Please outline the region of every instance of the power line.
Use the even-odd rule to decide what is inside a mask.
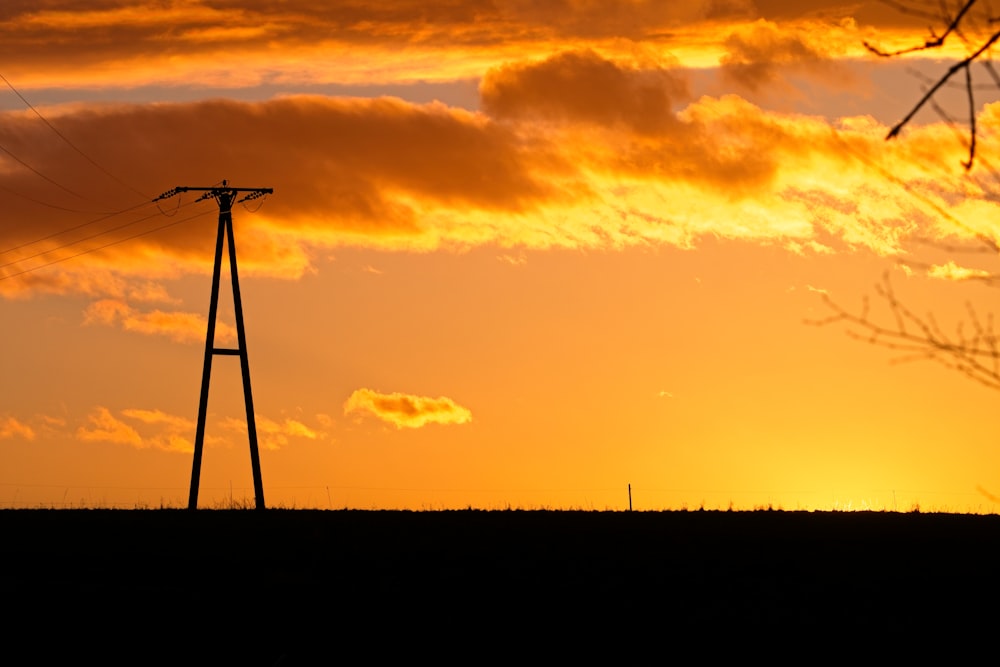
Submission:
[[[216,195],[217,191],[247,192],[248,194],[238,201],[243,203],[257,199],[270,192],[270,189],[225,188],[226,181],[222,181],[223,187],[199,188],[176,188],[161,195],[149,202],[145,202],[44,236],[1,251],[0,256],[65,234],[151,204],[155,204],[159,215],[171,218],[181,209]],[[0,277],[0,281],[19,276],[59,263],[85,255],[207,215],[206,211],[88,249]],[[140,223],[156,217],[154,213],[42,251],[0,264],[0,269],[15,265],[83,243]],[[172,214],[167,214],[160,207],[159,201],[192,189],[205,190],[205,194],[198,199],[179,204]]]
[[[17,156],[0,143],[0,150],[8,155],[20,164],[36,175],[66,192],[80,199],[86,199],[86,198],[51,178],[29,164]]]
[[[153,200],[134,205],[121,210],[103,214],[99,217],[43,236],[0,251],[1,256],[21,249],[91,225],[145,206],[155,205],[162,216],[167,217],[172,217],[177,214],[180,208],[188,206],[196,201],[182,203],[178,199],[178,204],[172,212],[168,213],[161,209],[158,198]],[[92,212],[72,209],[46,203],[10,190],[0,184],[0,189],[24,198],[41,205],[70,212],[87,213]],[[114,228],[99,233],[92,236],[49,249],[41,254],[54,251],[95,237],[147,219],[154,216],[146,216],[145,218]],[[0,266],[6,266],[38,255],[33,255]]]
[[[150,197],[132,186],[126,183],[97,162],[72,142],[62,133],[46,118],[0,73],[0,78],[37,117],[62,140],[75,151],[95,167],[110,178],[120,185],[148,200]]]
[[[155,213],[143,217],[96,233],[59,246],[42,251],[1,264],[0,268],[3,268],[45,255],[49,254],[58,250],[76,245],[83,242],[97,238],[106,234],[126,228],[157,216]]]
[[[108,213],[92,220],[75,225],[33,240],[0,251],[0,256],[27,247],[83,228],[145,206],[148,206],[154,202],[145,202],[112,213]],[[43,254],[64,248],[96,237],[149,219],[156,216],[153,214],[126,224],[99,232],[98,233],[54,248],[50,248],[44,252],[37,254]],[[4,264],[0,264],[0,267],[9,266],[18,262],[36,257],[38,255],[32,255]],[[161,215],[164,213],[160,211]]]
[[[156,232],[210,214],[210,210],[175,221],[120,239],[64,257],[50,261],[40,265],[9,274],[0,277],[0,281],[2,281],[36,271],[43,268],[88,254]],[[79,241],[60,247],[65,248],[79,242]],[[41,254],[45,254],[61,248],[56,248]]]
[[[96,214],[103,213],[99,211],[86,210],[71,208],[57,205],[46,202],[13,190],[0,184],[0,190],[9,194],[23,199],[38,205],[54,209],[73,213]]]

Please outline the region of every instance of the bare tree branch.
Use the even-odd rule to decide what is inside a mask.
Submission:
[[[914,7],[912,2],[908,3],[895,0],[877,0],[882,4],[892,8],[901,14],[921,17],[930,21],[937,21],[941,18],[940,13],[935,13],[918,9]],[[939,5],[939,10],[942,9]]]
[[[961,71],[965,73],[965,86],[970,111],[969,132],[968,159],[962,162],[966,170],[971,170],[975,159],[977,136],[973,79],[970,66],[981,59],[987,60],[989,51],[1000,38],[1000,31],[995,31],[977,48],[967,57],[951,66],[937,81],[932,84],[922,97],[911,109],[902,120],[892,127],[886,137],[887,140],[896,137],[921,109],[930,102],[936,93],[949,82],[954,75]],[[954,17],[949,20],[942,35],[936,35],[932,27],[930,31],[931,35],[923,44],[893,51],[884,51],[866,40],[862,43],[868,51],[880,57],[888,58],[933,49],[940,48],[951,35],[956,35],[964,41],[969,42],[962,29],[962,23],[978,0],[966,0]],[[987,61],[987,73],[997,82],[999,78]],[[899,9],[903,6],[898,3],[886,3]]]
[[[976,123],[976,116],[971,71],[968,65],[965,69],[966,86],[969,109],[970,134],[969,155],[969,159],[962,164],[967,170],[971,169],[975,153],[977,132]],[[1000,37],[1000,32],[996,34]]]
[[[934,35],[933,27],[931,30],[931,38],[925,41],[923,45],[916,46],[889,52],[883,51],[865,40],[863,44],[869,51],[881,57],[892,57],[935,48],[942,46],[949,35],[958,30],[961,21],[977,0],[968,0],[956,16],[949,22],[943,34],[939,36]],[[930,18],[930,16],[920,12],[916,12],[901,3],[887,2],[885,4],[895,7],[903,13],[920,15]]]
[[[888,311],[873,319],[870,298],[865,295],[858,311],[849,310],[825,293],[822,298],[831,315],[805,323],[818,326],[842,325],[850,337],[894,352],[892,364],[929,359],[994,390],[1000,390],[1000,338],[992,315],[982,316],[967,302],[965,319],[956,325],[953,333],[947,333],[932,312],[922,317],[899,301],[887,273],[875,287],[876,298]],[[996,88],[1000,88],[1000,74],[990,60],[990,50],[1000,39],[1000,32],[991,28],[976,46],[970,46],[969,55],[954,64],[938,79],[929,81],[923,95],[904,118],[891,128],[885,139],[895,138],[923,107],[930,107],[963,137],[967,137],[968,159],[962,162],[967,177],[985,192],[995,191],[996,187],[969,173],[976,159],[993,179],[1000,179],[1000,173],[991,166],[987,158],[976,155],[979,147],[972,64],[980,61]],[[1000,256],[1000,245],[994,233],[980,231],[956,218],[946,206],[916,190],[879,165],[866,161],[887,179],[900,185],[946,220],[976,240],[978,244],[957,246],[926,239],[911,239],[930,245],[943,252],[983,252]],[[939,20],[943,18],[946,28],[939,36],[931,28],[931,36],[921,45],[889,52],[865,43],[868,50],[882,57],[891,57],[940,47],[953,36],[968,44],[975,30],[964,30],[974,19],[970,13],[977,0],[965,0],[951,17],[945,2],[941,0]],[[917,268],[932,276],[939,271],[941,276],[960,281],[973,281],[992,286],[1000,285],[1000,274],[985,271],[961,269],[950,262],[944,266],[905,260],[906,268]],[[963,131],[938,103],[934,96],[944,88],[951,85],[964,87],[969,118]],[[882,0],[886,4],[913,15],[928,16],[911,5],[892,0]],[[979,21],[994,27],[1000,20],[980,13]],[[960,72],[964,74],[962,83],[952,80]]]
[[[869,319],[870,304],[867,295],[863,299],[860,314],[855,314],[840,305],[824,293],[823,300],[833,314],[823,319],[805,321],[809,325],[824,326],[832,324],[847,325],[847,335],[855,339],[899,353],[892,363],[902,363],[918,360],[931,360],[957,371],[990,388],[1000,390],[1000,338],[995,330],[993,316],[988,316],[984,321],[970,304],[966,305],[972,332],[966,332],[963,324],[959,324],[953,337],[944,333],[931,313],[921,318],[897,300],[887,273],[880,284],[875,285],[876,292],[889,308],[895,326],[883,326]]]

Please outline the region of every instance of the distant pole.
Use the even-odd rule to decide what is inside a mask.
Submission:
[[[631,485],[629,482],[628,487],[629,508],[630,513],[632,510],[632,500],[631,489]]]
[[[198,496],[212,362],[214,355],[228,355],[240,357],[251,462],[255,493],[255,508],[262,511],[265,506],[250,378],[246,339],[239,284],[231,209],[233,204],[259,198],[274,191],[270,188],[231,188],[224,179],[221,187],[178,187],[159,196],[155,201],[189,191],[204,192],[198,201],[214,197],[219,207],[219,220],[213,272],[212,289],[207,326],[205,352],[194,451],[188,509],[197,509]],[[215,333],[218,305],[223,245],[227,243],[237,332],[237,349],[215,347]],[[235,199],[240,192],[248,193],[240,199]]]

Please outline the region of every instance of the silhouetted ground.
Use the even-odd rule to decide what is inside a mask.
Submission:
[[[265,665],[422,663],[713,663],[733,659],[825,664],[833,656],[892,660],[947,648],[950,663],[980,644],[993,647],[1000,625],[996,610],[1000,596],[1000,516],[899,513],[478,511],[409,512],[268,510],[3,510],[0,515],[3,544],[0,577],[7,655],[23,657],[8,664],[189,664]]]

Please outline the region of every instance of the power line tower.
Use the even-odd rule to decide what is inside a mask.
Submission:
[[[228,355],[240,357],[252,470],[254,482],[256,509],[261,510],[265,508],[247,350],[241,297],[239,286],[235,245],[231,211],[233,204],[257,199],[273,192],[273,188],[232,188],[224,179],[221,187],[177,187],[160,195],[155,201],[169,198],[181,193],[195,191],[203,193],[196,201],[214,198],[219,206],[219,218],[212,284],[212,292],[208,318],[204,361],[188,509],[197,509],[197,504],[212,362],[214,355]],[[215,348],[215,331],[218,306],[223,243],[227,241],[237,334],[237,348]],[[238,199],[239,193],[247,193]]]

